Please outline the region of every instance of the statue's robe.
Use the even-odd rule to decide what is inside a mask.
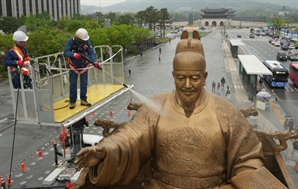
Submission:
[[[240,111],[229,102],[204,90],[202,104],[195,108],[193,114],[188,118],[185,116],[183,108],[177,104],[174,91],[162,94],[151,98],[152,104],[147,103],[141,107],[127,124],[117,130],[111,135],[98,144],[106,146],[107,152],[105,160],[96,166],[89,169],[88,176],[91,182],[98,186],[105,186],[117,184],[127,184],[134,180],[141,168],[148,160],[152,159],[153,177],[145,185],[144,189],[155,188],[153,189],[196,188],[209,188],[216,187],[223,183],[229,183],[232,177],[243,172],[252,171],[263,166],[264,157],[262,151],[262,145],[249,123]]]

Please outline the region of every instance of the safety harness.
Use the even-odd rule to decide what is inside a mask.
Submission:
[[[68,58],[69,65],[72,70],[77,74],[82,74],[86,72],[88,67],[89,67],[89,62],[86,60],[85,59],[82,63],[82,67],[87,69],[77,70],[78,66],[77,66],[72,62],[70,58]],[[83,52],[87,54],[88,45],[86,44],[78,44],[77,45],[76,40],[73,36],[72,40],[72,44],[71,51],[74,52]],[[86,65],[88,66],[85,66]]]

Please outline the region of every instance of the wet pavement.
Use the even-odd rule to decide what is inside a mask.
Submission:
[[[12,162],[12,179],[14,182],[11,188],[20,188],[21,186],[34,187],[38,187],[50,172],[55,169],[54,162],[53,148],[51,144],[51,140],[58,137],[60,128],[35,125],[16,124],[15,147],[13,153],[13,162],[11,160],[12,148],[14,133],[14,123],[12,103],[7,79],[0,80],[0,102],[1,106],[0,113],[0,173],[4,176],[10,172],[10,163]],[[174,81],[172,77],[172,61],[174,57],[175,47],[180,38],[177,38],[168,43],[161,45],[161,55],[158,48],[148,50],[144,52],[142,57],[138,56],[132,57],[125,62],[125,84],[134,84],[133,90],[145,97],[150,97],[154,95],[169,91],[174,90]],[[243,107],[245,102],[248,98],[247,93],[237,77],[237,59],[231,57],[227,43],[222,41],[221,33],[216,30],[202,38],[207,65],[208,76],[205,88],[210,92],[212,88],[212,81],[219,82],[223,76],[226,80],[226,85],[231,85],[231,93],[229,101],[238,107]],[[127,92],[95,111],[93,115],[88,116],[90,126],[85,128],[84,133],[89,134],[101,135],[101,129],[92,125],[97,118],[109,120],[119,123],[128,121],[133,115],[135,111],[131,111],[131,115],[128,115],[126,108],[130,101],[131,93]],[[284,130],[275,111],[265,111],[259,110],[258,123],[258,129],[264,130],[268,132],[273,132],[279,130]],[[291,142],[289,142],[289,149],[282,153],[293,179],[298,186],[298,179],[297,174],[292,168],[297,159],[297,155],[291,156],[292,149]],[[20,164],[23,160],[27,168],[24,172],[20,170]],[[275,107],[279,114],[284,115],[283,111],[277,103]],[[141,102],[136,95],[132,94],[132,102]],[[225,89],[221,88],[217,93],[224,98]],[[42,158],[38,157],[37,152],[40,148],[44,154]],[[128,72],[128,67],[131,67],[131,76]],[[111,108],[113,112],[112,117],[110,113]],[[62,147],[58,145],[59,150]],[[64,183],[55,183],[58,185]],[[63,161],[60,158],[59,162]]]

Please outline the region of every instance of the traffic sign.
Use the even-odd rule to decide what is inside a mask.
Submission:
[[[268,27],[273,26],[274,26],[273,23],[269,22],[267,22],[267,26],[270,26]]]

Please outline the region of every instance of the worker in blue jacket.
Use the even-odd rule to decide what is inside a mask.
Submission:
[[[4,65],[10,67],[10,72],[12,80],[13,87],[17,89],[17,88],[21,88],[21,73],[23,76],[23,88],[26,89],[31,89],[32,85],[30,75],[30,70],[28,66],[30,65],[30,58],[27,49],[25,48],[27,44],[27,40],[30,38],[22,31],[15,31],[13,35],[13,39],[16,43],[8,52],[7,50],[6,56],[4,60]]]
[[[69,108],[71,109],[75,108],[76,104],[77,96],[77,80],[79,74],[80,76],[80,98],[82,106],[91,106],[91,103],[88,103],[86,93],[87,95],[88,77],[88,69],[90,62],[83,56],[87,56],[92,62],[95,68],[100,69],[100,64],[96,60],[96,55],[90,42],[88,33],[85,29],[81,28],[76,31],[76,36],[68,40],[64,52],[64,56],[68,57],[68,60],[70,68],[69,74],[70,86],[70,92],[69,96],[70,100],[70,104]]]

